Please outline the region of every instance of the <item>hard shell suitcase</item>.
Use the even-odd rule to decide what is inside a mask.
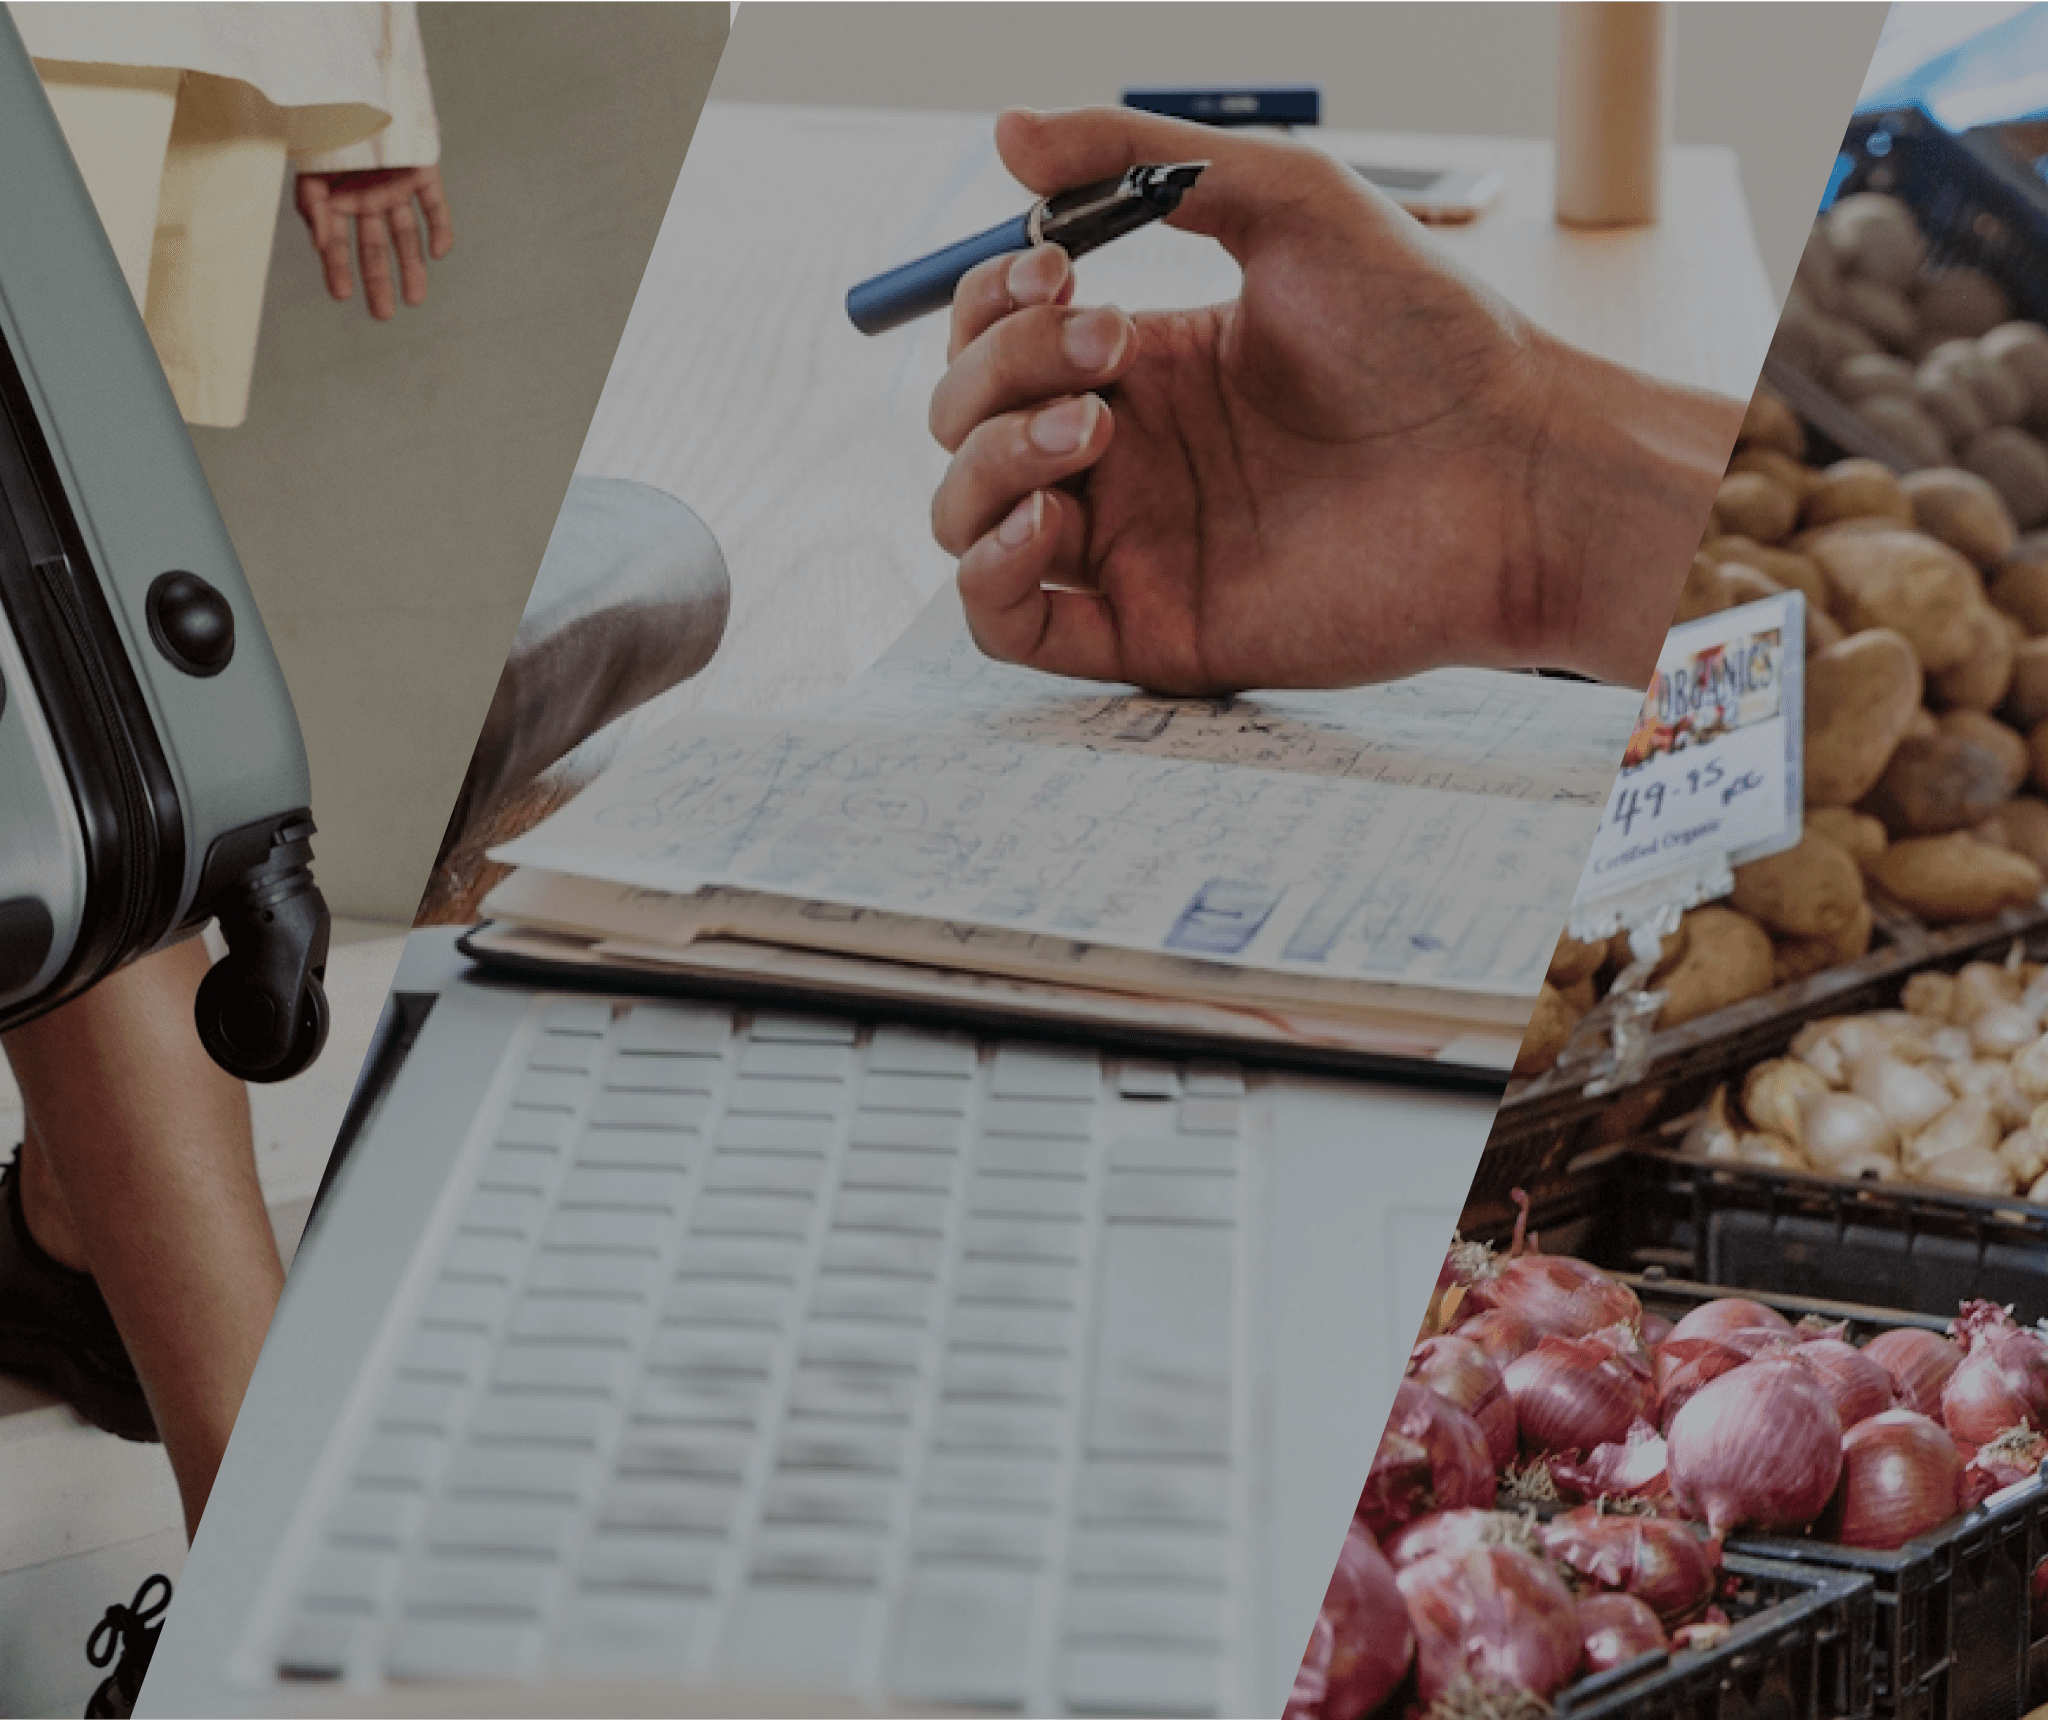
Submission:
[[[281,1080],[309,1064],[325,1039],[328,912],[311,876],[309,768],[288,693],[199,461],[114,254],[19,36],[0,6],[0,1030],[18,1025],[77,995],[120,965],[218,920],[230,952],[201,983],[196,1025],[211,1056],[245,1080]]]

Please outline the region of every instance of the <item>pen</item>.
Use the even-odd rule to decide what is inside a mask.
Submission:
[[[875,335],[949,305],[961,277],[984,260],[1046,244],[1059,244],[1075,259],[1113,240],[1172,213],[1208,162],[1133,166],[1124,175],[1045,198],[1023,214],[975,236],[858,284],[847,295],[847,311],[855,326],[864,334]]]

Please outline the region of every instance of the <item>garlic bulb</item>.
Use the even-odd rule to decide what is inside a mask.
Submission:
[[[1708,1102],[1681,1140],[1680,1151],[1688,1155],[1730,1162],[1737,1160],[1736,1148],[1738,1136],[1728,1111],[1726,1085],[1715,1088]]]
[[[1850,1090],[1875,1105],[1901,1137],[1908,1136],[1925,1127],[1955,1102],[1955,1095],[1946,1082],[1929,1070],[1887,1054],[1865,1054],[1850,1060]]]
[[[2021,1092],[2038,1101],[2048,1100],[2048,1035],[2043,1035],[2012,1055],[2010,1063],[2014,1084]]]
[[[1793,1058],[1779,1058],[1757,1065],[1745,1080],[1742,1091],[1742,1109],[1751,1122],[1760,1129],[1772,1132],[1797,1146],[1802,1138],[1801,1106],[1805,1100],[1829,1091],[1828,1083],[1812,1066]]]
[[[1901,1006],[1915,1014],[1946,1020],[1952,1018],[1957,983],[1954,975],[1935,971],[1923,971],[1909,976],[1902,989]]]
[[[1964,1064],[1950,1066],[1945,1072],[1949,1084],[1958,1097],[1979,1097],[1990,1103],[2001,1128],[2010,1131],[2028,1123],[2036,1103],[2015,1086],[2011,1066],[2006,1061],[1994,1058],[1983,1058]]]
[[[2016,1003],[1992,1006],[1978,1014],[1970,1024],[1969,1030],[1972,1043],[1980,1054],[2009,1057],[2034,1042],[2040,1031],[2035,1015]]]
[[[1949,1014],[1951,1019],[1965,1026],[1972,1024],[1978,1015],[1989,1008],[2017,1003],[2021,990],[2014,975],[2001,965],[1976,960],[1966,965],[1956,973],[1956,986]]]
[[[1808,1099],[1802,1106],[1801,1144],[1807,1156],[1817,1165],[1832,1172],[1853,1154],[1867,1160],[1872,1154],[1894,1159],[1898,1148],[1898,1133],[1875,1104],[1854,1095],[1831,1091]]]
[[[1949,1024],[1936,1027],[1927,1033],[1927,1041],[1937,1060],[1947,1063],[1970,1062],[1978,1056],[1969,1029]]]
[[[1997,1147],[1997,1154],[2012,1173],[2019,1186],[2029,1186],[2048,1171],[2048,1143],[2030,1127],[2023,1127],[2010,1132]]]
[[[1915,1174],[1918,1180],[1933,1186],[1986,1195],[2004,1195],[2014,1192],[2013,1172],[1996,1153],[1964,1145],[1927,1161]]]
[[[2048,1173],[2035,1180],[2027,1191],[2027,1197],[2030,1201],[2048,1203]]]
[[[1932,1162],[1961,1151],[1971,1151],[1992,1157],[2002,1136],[1990,1104],[1977,1098],[1958,1099],[1919,1132],[1907,1138],[1901,1156],[1907,1174],[1918,1177]]]
[[[1766,1131],[1756,1131],[1742,1135],[1736,1142],[1735,1157],[1741,1163],[1788,1171],[1799,1171],[1809,1168],[1806,1160],[1788,1139]],[[1885,1157],[1882,1161],[1888,1166],[1893,1162]]]

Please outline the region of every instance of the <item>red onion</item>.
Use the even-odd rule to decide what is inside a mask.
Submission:
[[[1717,1534],[1744,1527],[1765,1531],[1801,1529],[1820,1515],[1832,1496],[1842,1465],[1842,1429],[1833,1405],[1812,1372],[1787,1357],[1773,1357],[1750,1362],[1708,1383],[1676,1414],[1667,1433],[1669,1470],[1675,1497],[1689,1514],[1703,1517]]]
[[[1694,1525],[1677,1519],[1605,1513],[1590,1504],[1553,1519],[1541,1528],[1543,1550],[1553,1562],[1579,1579],[1578,1587],[1629,1593],[1649,1606],[1664,1625],[1675,1625],[1696,1615],[1713,1600],[1720,1563],[1719,1540],[1702,1537]]]
[[[1939,1418],[1942,1388],[1963,1358],[1961,1348],[1939,1334],[1923,1328],[1904,1327],[1884,1331],[1863,1347],[1862,1354],[1882,1366],[1891,1379],[1899,1405],[1922,1415]]]
[[[1956,1442],[1974,1447],[1988,1443],[2010,1428],[2022,1424],[2048,1432],[2048,1348],[2040,1333],[2018,1328],[2007,1311],[1985,1302],[1968,1302],[1955,1324],[1966,1345],[1966,1354],[1943,1388],[1941,1417]]]
[[[1356,1515],[1379,1539],[1406,1521],[1431,1511],[1494,1503],[1495,1479],[1484,1432],[1470,1415],[1415,1380],[1403,1379],[1398,1385],[1388,1426],[1373,1460]]]
[[[1480,1346],[1459,1335],[1447,1335],[1424,1340],[1412,1350],[1405,1374],[1472,1415],[1486,1436],[1490,1459],[1496,1469],[1507,1466],[1518,1451],[1518,1430],[1514,1404],[1507,1392],[1500,1369]]]
[[[1589,1676],[1613,1670],[1647,1654],[1663,1652],[1668,1646],[1663,1626],[1651,1609],[1631,1595],[1620,1593],[1601,1593],[1579,1599],[1577,1610],[1583,1648],[1582,1674]]]
[[[1327,1695],[1328,1669],[1334,1643],[1334,1631],[1329,1614],[1320,1612],[1313,1627],[1307,1651],[1297,1673],[1281,1720],[1322,1720],[1323,1706]]]
[[[1672,1322],[1660,1315],[1645,1311],[1641,1316],[1638,1325],[1639,1336],[1646,1347],[1652,1349],[1670,1336],[1674,1328]]]
[[[1632,1424],[1651,1412],[1653,1392],[1649,1373],[1598,1339],[1549,1336],[1505,1370],[1504,1381],[1515,1407],[1522,1444],[1535,1451],[1586,1451],[1625,1439]]]
[[[1853,1346],[1837,1338],[1821,1338],[1799,1345],[1788,1353],[1792,1359],[1811,1370],[1829,1394],[1845,1431],[1893,1407],[1895,1394],[1888,1372]]]
[[[1970,1509],[2003,1488],[2035,1476],[2048,1458],[2048,1438],[2023,1424],[2005,1431],[1996,1439],[1968,1454],[1964,1465],[1961,1506]]]
[[[1737,1330],[1749,1328],[1773,1329],[1781,1333],[1791,1333],[1791,1323],[1769,1306],[1745,1298],[1727,1297],[1702,1303],[1687,1312],[1672,1328],[1670,1336],[1677,1339],[1716,1338]]]
[[[1953,1442],[1940,1424],[1913,1411],[1895,1409],[1873,1416],[1850,1429],[1843,1438],[1843,1467],[1839,1485],[1820,1532],[1824,1539],[1850,1546],[1890,1551],[1952,1518],[1959,1512],[1962,1466]]]
[[[1660,1429],[1668,1432],[1672,1419],[1691,1397],[1710,1381],[1743,1364],[1748,1358],[1738,1349],[1718,1338],[1681,1338],[1674,1336],[1659,1346],[1653,1356],[1655,1420]]]
[[[1581,1337],[1619,1323],[1635,1324],[1641,1308],[1633,1292],[1595,1267],[1570,1257],[1530,1254],[1507,1260],[1491,1279],[1474,1285],[1471,1295],[1480,1306],[1512,1312],[1546,1335]]]
[[[1502,1369],[1510,1362],[1534,1347],[1542,1334],[1520,1316],[1503,1309],[1489,1309],[1455,1327],[1455,1335],[1477,1345]]]
[[[1394,1572],[1374,1541],[1355,1525],[1348,1532],[1321,1610],[1332,1627],[1332,1645],[1324,1675],[1325,1692],[1321,1704],[1321,1720],[1354,1720],[1379,1708],[1404,1679],[1415,1650],[1415,1638]]]
[[[1541,1551],[1539,1535],[1531,1517],[1523,1513],[1464,1508],[1425,1515],[1403,1526],[1387,1539],[1381,1549],[1396,1571],[1438,1553],[1460,1554],[1475,1547],[1494,1545],[1515,1546],[1532,1553]]]
[[[1402,1569],[1396,1577],[1417,1637],[1417,1700],[1426,1708],[1465,1682],[1547,1698],[1575,1676],[1583,1650],[1573,1599],[1556,1573],[1542,1559],[1509,1547],[1486,1547],[1459,1554],[1439,1554]]]
[[[1665,1502],[1670,1498],[1666,1441],[1652,1424],[1641,1420],[1631,1426],[1625,1441],[1598,1446],[1581,1460],[1558,1458],[1550,1461],[1549,1470],[1560,1495],[1574,1502],[1625,1499]]]

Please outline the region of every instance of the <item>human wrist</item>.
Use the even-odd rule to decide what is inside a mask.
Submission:
[[[1743,406],[1724,396],[1661,381],[1594,357],[1549,336],[1537,336],[1537,364],[1543,378],[1526,479],[1526,523],[1520,555],[1512,571],[1528,666],[1568,669],[1619,685],[1646,685],[1740,428]]]

